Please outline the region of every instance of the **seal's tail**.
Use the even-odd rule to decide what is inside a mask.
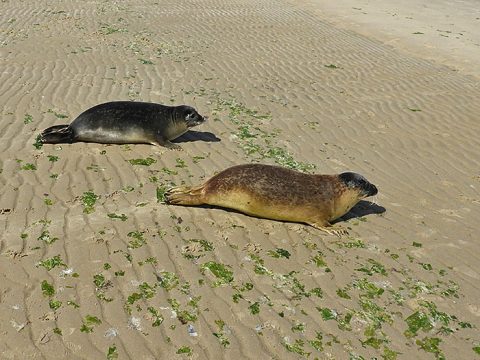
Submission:
[[[40,141],[43,143],[69,143],[73,142],[74,138],[74,133],[72,128],[68,125],[55,125],[44,130],[40,135]]]
[[[203,184],[202,186],[192,187],[186,186],[174,187],[169,189],[165,194],[165,200],[167,204],[184,205],[197,205],[206,204],[203,200]]]

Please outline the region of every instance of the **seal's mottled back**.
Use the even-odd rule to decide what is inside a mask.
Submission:
[[[113,143],[117,144],[132,143],[148,143],[180,150],[180,146],[169,142],[184,133],[190,128],[202,123],[206,120],[192,107],[184,105],[178,106],[167,106],[155,103],[124,101],[115,101],[101,104],[93,107],[80,114],[70,125],[58,125],[50,127],[42,132],[40,139],[44,143],[70,143],[80,141],[102,143]]]
[[[167,204],[192,205],[209,204],[237,210],[247,214],[265,218],[288,221],[305,223],[329,233],[338,235],[345,234],[346,230],[338,226],[332,226],[331,222],[347,213],[353,206],[366,197],[376,195],[378,191],[376,187],[359,174],[353,173],[344,173],[337,175],[321,175],[307,174],[277,166],[257,164],[245,164],[229,168],[208,179],[204,184],[194,187],[175,187],[166,192],[166,200]]]

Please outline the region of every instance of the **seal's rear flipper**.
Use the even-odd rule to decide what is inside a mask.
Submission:
[[[56,125],[46,129],[41,133],[40,138],[41,143],[70,143],[74,141],[74,136],[73,129],[68,125]]]
[[[203,186],[197,187],[193,187],[183,186],[181,187],[174,187],[168,190],[165,194],[165,199],[167,204],[184,205],[201,205],[205,203],[203,200],[203,196],[202,192]]]

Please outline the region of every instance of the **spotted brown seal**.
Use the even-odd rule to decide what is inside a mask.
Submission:
[[[200,205],[205,204],[234,209],[250,215],[271,219],[305,223],[331,234],[340,235],[348,233],[345,228],[336,225],[332,226],[331,222],[347,213],[353,206],[366,197],[376,195],[378,191],[376,186],[367,181],[363,176],[350,172],[334,175],[323,175],[307,174],[277,166],[257,164],[247,164],[230,167],[224,170],[210,178],[202,185],[193,187],[185,186],[170,188],[166,194],[166,204],[191,205]]]

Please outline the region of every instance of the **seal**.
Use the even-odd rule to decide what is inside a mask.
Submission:
[[[180,146],[170,141],[185,133],[192,127],[199,125],[207,120],[192,107],[184,105],[178,106],[167,106],[155,103],[126,101],[115,101],[97,105],[83,112],[68,125],[58,125],[47,128],[40,135],[40,142],[45,143],[71,143],[79,141],[89,142],[122,144],[129,143],[148,143],[173,149],[181,150]]]
[[[348,233],[346,229],[338,225],[333,226],[331,222],[347,213],[353,206],[366,197],[375,195],[379,192],[376,187],[359,174],[349,172],[333,175],[307,174],[277,166],[258,164],[244,164],[228,168],[215,175],[199,186],[190,187],[186,186],[174,187],[168,190],[165,195],[166,203],[180,205],[200,205],[205,204],[234,209],[249,215],[277,220],[306,223],[329,234],[340,236]]]

